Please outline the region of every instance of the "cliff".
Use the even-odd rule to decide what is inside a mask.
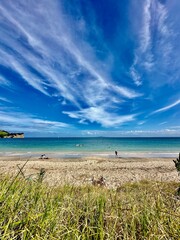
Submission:
[[[0,130],[0,138],[24,138],[24,133],[10,133],[6,131],[2,130]]]

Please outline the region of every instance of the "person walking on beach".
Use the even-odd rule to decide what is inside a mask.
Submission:
[[[117,157],[118,156],[118,152],[116,150],[115,152],[115,156]]]

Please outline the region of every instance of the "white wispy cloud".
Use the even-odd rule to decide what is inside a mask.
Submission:
[[[140,35],[141,35],[140,38],[141,40],[140,45],[140,49],[143,53],[146,52],[149,47],[149,46],[151,43],[151,28],[150,30],[151,26],[150,27],[151,23],[151,17],[152,19],[151,10],[151,5],[153,1],[151,0],[146,0],[144,4],[143,15],[143,25]]]
[[[102,126],[107,127],[114,127],[119,126],[125,123],[136,120],[135,119],[135,115],[127,115],[121,116],[111,113],[111,114],[101,107],[93,107],[89,108],[78,111],[71,112],[65,111],[63,112],[72,118],[79,119],[84,119],[85,121],[94,122],[100,123]]]
[[[142,96],[143,94],[141,93],[137,93],[136,91],[129,89],[125,87],[119,86],[109,85],[109,88],[114,90],[116,92],[125,97],[130,99]]]
[[[164,122],[159,123],[159,125],[163,125],[169,123],[166,121]]]
[[[42,119],[37,118],[37,117],[32,115],[26,114],[19,112],[7,111],[3,110],[5,111],[0,110],[0,127],[11,131],[17,131],[21,129],[21,131],[27,132],[31,132],[33,129],[33,132],[46,132],[55,131],[59,132],[63,129],[68,129],[73,127],[69,124],[61,122],[55,121],[50,121]]]
[[[13,103],[8,99],[3,97],[0,97],[0,101],[9,103]]]
[[[146,54],[147,55],[146,58],[151,59],[151,53],[149,53],[149,49],[151,44],[152,39],[151,38],[151,6],[152,0],[148,0],[144,1],[143,9],[142,26],[140,31],[139,44],[139,45],[134,54],[134,61],[131,67],[130,68],[130,74],[135,84],[135,85],[139,86],[142,85],[142,78],[140,72],[136,69],[140,62],[141,62],[142,65],[142,60],[141,61],[142,56]],[[147,61],[146,64],[146,66],[148,66]],[[151,64],[149,64],[149,67],[151,67]],[[145,62],[143,62],[144,65],[145,63]],[[147,53],[148,50],[148,55]]]
[[[87,130],[81,131],[81,134],[84,136],[95,136],[112,137],[168,137],[166,136],[173,137],[178,137],[180,133],[180,130],[178,129],[174,129],[166,128],[168,129],[152,130],[136,130],[116,131],[107,131],[91,130]]]
[[[136,66],[135,62],[130,68],[130,74],[135,84],[135,85],[139,86],[142,85],[142,80],[140,75],[135,68],[135,64]]]
[[[153,114],[166,111],[180,104],[180,99],[178,100],[173,103],[162,108],[156,110],[151,113],[152,114]]]
[[[3,87],[7,87],[11,86],[11,83],[6,79],[2,76],[0,76],[0,86]]]
[[[91,121],[91,117],[86,113],[86,109],[82,109],[84,104],[88,105],[89,109],[98,108],[100,113],[104,111],[105,105],[111,108],[121,104],[123,98],[132,99],[141,96],[142,94],[119,84],[115,84],[111,78],[109,71],[109,55],[103,62],[97,59],[95,48],[85,41],[79,35],[74,33],[73,27],[65,16],[59,1],[52,1],[34,2],[36,1],[25,2],[21,0],[11,1],[3,1],[0,5],[1,17],[1,21],[5,22],[9,29],[9,33],[3,32],[1,36],[2,40],[9,46],[13,47],[16,53],[13,53],[5,48],[1,50],[1,64],[18,72],[22,79],[38,91],[48,96],[57,95],[57,97],[63,97],[66,101],[66,105],[69,102],[79,108],[79,113],[83,113]],[[119,116],[106,110],[104,117],[105,120],[100,121],[100,118],[94,117],[94,120],[103,125],[108,125],[111,119],[115,118],[114,125],[121,124]],[[82,16],[79,25],[79,30],[86,34],[85,23]],[[83,122],[83,114],[77,114],[78,118]],[[16,31],[17,37],[14,39],[14,31]],[[18,40],[18,38],[23,39],[24,43]],[[67,114],[71,117],[73,115]]]
[[[176,129],[180,129],[180,126],[171,126],[170,128]]]
[[[141,25],[139,32],[139,44],[134,53],[134,61],[129,71],[130,75],[134,81],[135,85],[139,86],[143,84],[142,75],[143,70],[150,72],[152,71],[154,67],[167,68],[167,64],[169,64],[170,57],[173,49],[171,40],[172,40],[173,33],[169,21],[167,24],[168,13],[168,9],[167,11],[166,5],[157,0],[143,0],[142,16],[142,20]],[[161,64],[158,67],[157,64]]]
[[[146,121],[140,121],[136,124],[141,125],[142,125],[146,123]]]

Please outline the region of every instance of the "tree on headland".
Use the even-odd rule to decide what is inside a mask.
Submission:
[[[0,130],[0,138],[2,138],[9,135],[9,132],[2,130]]]

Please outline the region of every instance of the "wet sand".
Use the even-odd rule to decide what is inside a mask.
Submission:
[[[29,160],[23,170],[25,177],[28,178],[35,179],[41,168],[44,168],[46,172],[44,181],[50,185],[73,184],[79,185],[88,184],[92,184],[91,178],[93,177],[97,179],[101,176],[105,177],[107,187],[111,187],[115,188],[121,185],[126,182],[134,182],[142,180],[165,181],[179,181],[179,177],[176,170],[173,162],[173,158],[126,158],[104,157],[90,156],[92,157],[74,158],[58,158],[40,159],[36,157],[29,158]],[[0,174],[6,174],[15,175],[19,172],[18,166],[21,168],[28,158],[23,157],[0,157]]]

